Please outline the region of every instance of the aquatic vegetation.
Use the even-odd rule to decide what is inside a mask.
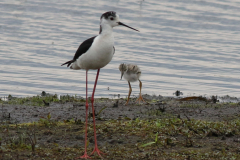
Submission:
[[[8,96],[6,101],[1,100],[0,103],[5,104],[12,104],[36,106],[49,106],[50,103],[59,103],[76,102],[85,102],[85,99],[81,98],[83,97],[78,96],[74,95],[76,96],[65,95],[59,96],[56,94],[50,94],[46,93],[43,91],[41,95],[34,96],[30,97],[14,97],[10,95]]]
[[[110,120],[99,123],[96,127],[98,132],[100,145],[102,149],[108,155],[104,155],[106,159],[137,159],[144,158],[153,159],[159,156],[167,158],[172,158],[185,159],[188,157],[195,159],[202,158],[213,159],[222,158],[235,159],[240,158],[239,152],[240,152],[239,144],[236,141],[234,144],[226,145],[222,139],[222,137],[230,138],[235,136],[240,135],[240,120],[236,119],[231,121],[213,122],[175,118],[153,119],[154,120],[136,118],[135,120]],[[12,158],[19,156],[21,151],[23,154],[18,158],[23,157],[32,159],[35,157],[42,157],[71,159],[74,158],[83,152],[83,148],[78,146],[84,142],[83,133],[84,135],[84,123],[77,123],[73,120],[67,120],[63,122],[56,122],[55,124],[51,124],[51,118],[50,114],[44,119],[50,123],[46,123],[41,120],[37,121],[39,122],[14,125],[4,125],[0,126],[1,136],[1,144],[0,151],[4,157],[0,157],[3,159]],[[93,138],[93,132],[92,125],[90,123],[88,136]],[[88,150],[91,152],[94,142],[90,137]],[[7,153],[11,152],[11,155]]]

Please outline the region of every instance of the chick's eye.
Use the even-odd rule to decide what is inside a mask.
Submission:
[[[110,20],[114,20],[113,16],[112,18],[111,16]]]

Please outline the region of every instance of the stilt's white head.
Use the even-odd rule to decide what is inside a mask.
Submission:
[[[124,24],[125,23],[120,22],[119,17],[116,13],[117,12],[112,11],[108,11],[110,12],[107,12],[103,14],[102,15],[100,19],[100,34],[102,30],[102,28],[104,25],[108,25],[112,27],[118,26],[121,25],[129,28],[139,32],[138,30]]]

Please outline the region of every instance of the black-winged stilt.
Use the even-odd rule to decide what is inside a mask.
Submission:
[[[131,64],[125,64],[123,63],[119,65],[119,69],[121,73],[121,80],[123,76],[124,78],[124,79],[128,81],[129,87],[129,92],[127,101],[125,105],[127,105],[129,101],[129,98],[131,94],[132,90],[130,82],[134,82],[138,80],[139,81],[139,85],[140,89],[139,97],[136,101],[140,103],[141,101],[145,102],[142,97],[141,92],[142,87],[142,83],[139,78],[140,78],[141,74],[141,70],[140,69],[137,65]]]
[[[86,71],[86,114],[85,137],[85,151],[83,156],[79,157],[80,158],[90,158],[87,154],[87,126],[88,114],[87,83],[87,74],[89,69],[98,69],[91,99],[92,103],[93,120],[94,128],[95,147],[92,153],[97,152],[100,157],[103,153],[98,149],[97,142],[95,122],[94,105],[93,107],[95,89],[96,89],[97,82],[100,69],[101,68],[107,65],[111,60],[113,56],[115,51],[114,44],[113,31],[113,27],[115,27],[121,25],[137,31],[139,30],[137,30],[124,24],[119,21],[119,17],[114,11],[110,11],[103,14],[102,15],[100,19],[100,31],[98,36],[93,37],[86,40],[80,45],[73,58],[73,59],[61,65],[63,65],[67,64],[67,67],[71,66],[70,67],[70,68],[76,70],[81,69],[85,69]]]

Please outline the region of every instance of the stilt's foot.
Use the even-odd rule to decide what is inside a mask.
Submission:
[[[138,102],[139,102],[139,105],[142,100],[145,104],[146,103],[143,98],[142,95],[139,95],[139,98],[135,101]]]
[[[91,154],[91,155],[95,153],[96,151],[98,155],[102,158],[101,154],[107,154],[102,152],[98,149],[98,147],[96,145],[92,153]]]
[[[88,153],[84,153],[84,155],[79,157],[74,158],[76,159],[91,159],[91,157],[86,154]]]

